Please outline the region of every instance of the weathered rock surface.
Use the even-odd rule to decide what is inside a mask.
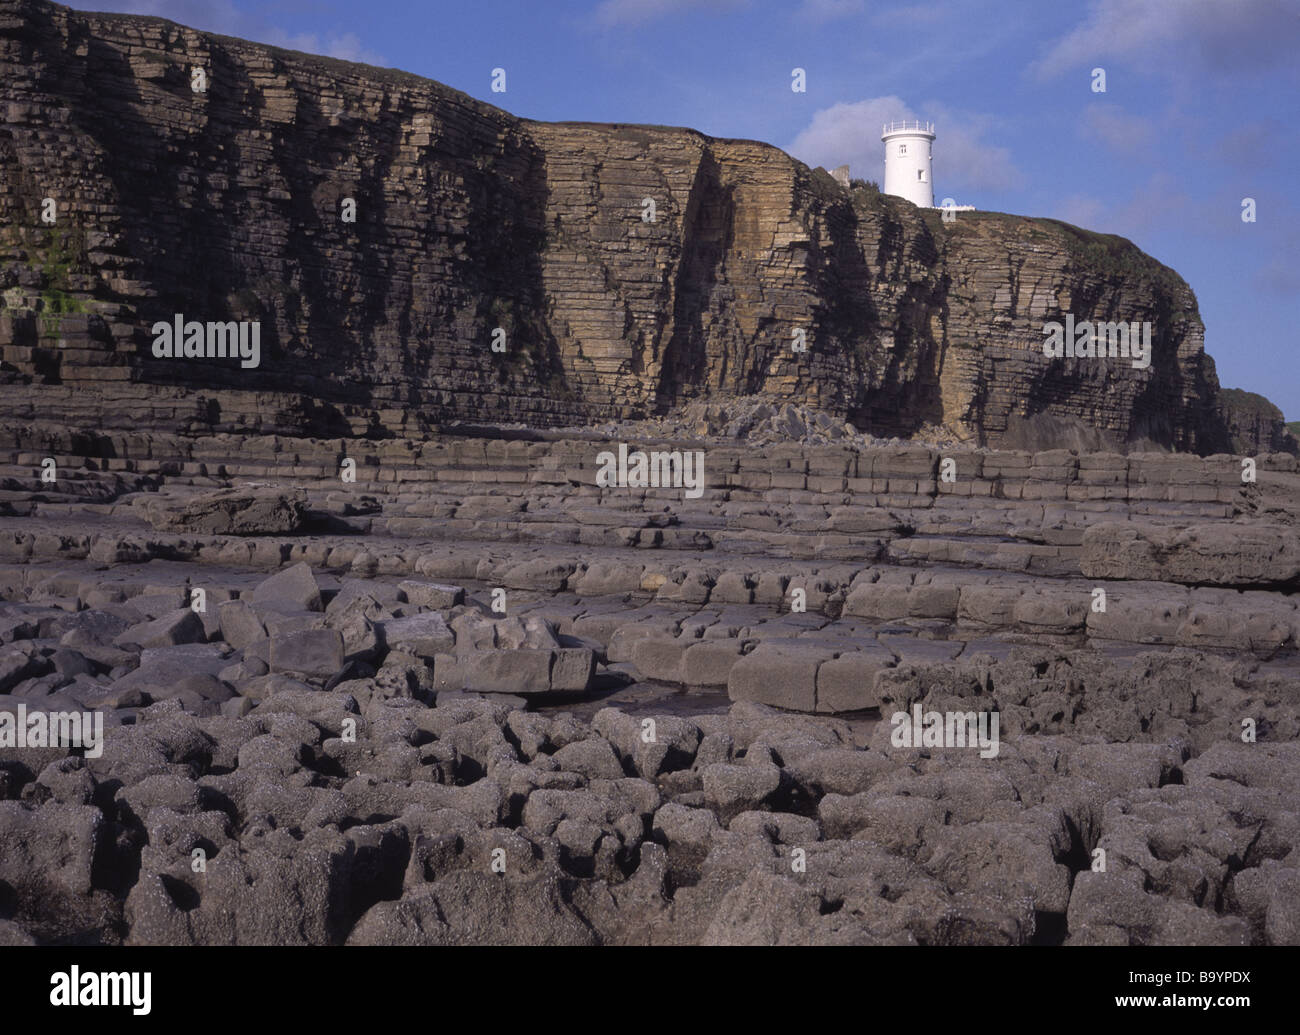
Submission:
[[[228,489],[200,495],[187,500],[178,507],[170,507],[161,499],[149,508],[149,518],[155,530],[187,533],[246,536],[296,533],[302,526],[305,515],[304,500],[279,493],[257,492],[235,489]]]
[[[1227,523],[1184,528],[1146,527],[1139,525],[1096,524],[1083,534],[1080,564],[1083,574],[1090,577],[1146,580],[1190,584],[1261,586],[1300,589],[1300,530],[1294,527]]]
[[[283,680],[236,712],[198,716],[180,699],[133,708],[134,724],[110,726],[99,758],[65,750],[27,767],[0,751],[9,800],[0,801],[0,864],[7,940],[169,944],[1029,944],[1294,944],[1300,700],[1261,713],[1263,740],[1245,744],[1236,736],[1242,702],[1205,671],[1206,658],[1147,656],[1131,675],[1084,655],[1027,648],[1002,661],[909,670],[889,684],[890,707],[996,708],[1004,722],[999,750],[990,758],[959,748],[897,747],[887,721],[870,730],[745,703],[691,720],[602,709],[590,723],[565,712],[521,712],[492,695],[439,699],[435,707],[385,693],[367,677],[333,687]]]
[[[1258,452],[1279,452],[1300,453],[1300,438],[1289,428],[1281,411],[1267,399],[1258,394],[1235,389],[1221,389],[1217,395],[1216,406],[1221,420],[1229,435],[1227,450],[1234,453],[1251,454]]]

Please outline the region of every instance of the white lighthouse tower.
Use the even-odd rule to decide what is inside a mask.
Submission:
[[[881,139],[885,144],[885,177],[883,193],[904,198],[922,208],[933,208],[933,189],[931,145],[935,137],[934,124],[917,122],[895,122],[884,125]]]

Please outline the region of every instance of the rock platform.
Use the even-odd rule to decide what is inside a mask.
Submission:
[[[502,432],[412,440],[73,433],[40,421],[0,437],[0,711],[94,712],[104,716],[102,749],[0,746],[0,943],[744,943],[1279,944],[1300,942],[1300,472],[1289,454],[1257,455],[1251,482],[1240,457],[727,443],[627,441],[629,450],[704,452],[701,490],[601,487],[596,476],[609,441]],[[997,715],[997,749],[898,742],[898,713]]]

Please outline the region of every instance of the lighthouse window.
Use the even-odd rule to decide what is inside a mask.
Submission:
[[[917,170],[918,177],[918,181],[924,182],[925,176],[923,170]]]
[[[907,150],[906,144],[899,144],[899,155],[906,154]]]

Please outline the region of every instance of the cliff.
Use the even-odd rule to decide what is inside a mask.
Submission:
[[[1219,416],[1229,434],[1231,451],[1239,453],[1259,451],[1300,454],[1300,437],[1295,426],[1287,424],[1280,409],[1261,395],[1237,389],[1222,389],[1218,394],[1216,404]]]
[[[0,0],[0,207],[2,407],[18,420],[61,419],[84,427],[338,435],[418,435],[452,419],[519,421],[541,426],[647,415],[707,393],[760,393],[822,407],[876,433],[906,435],[931,426],[984,445],[1030,444],[1082,435],[1113,444],[1141,440],[1207,453],[1230,445],[1194,295],[1177,274],[1124,241],[1050,220],[965,212],[951,222],[869,189],[850,190],[766,144],[649,126],[538,123],[519,119],[430,80],[194,31],[157,18],[79,13],[41,0]],[[1044,357],[1042,324],[1071,312],[1076,320],[1151,321],[1152,364]],[[154,358],[151,326],[180,312],[187,320],[260,322],[261,364]],[[44,198],[57,204],[55,225],[41,222]],[[495,327],[507,332],[505,352],[489,348]],[[209,80],[203,93],[190,88],[195,67]],[[341,218],[345,198],[356,200],[356,222]],[[795,329],[806,332],[807,352],[791,349]],[[655,221],[642,221],[644,198],[655,200]]]

